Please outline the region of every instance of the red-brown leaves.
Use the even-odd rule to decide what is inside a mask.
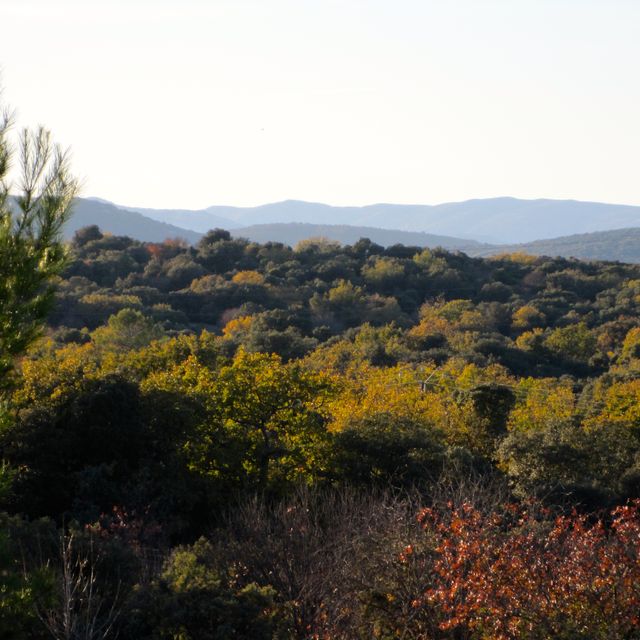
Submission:
[[[561,637],[565,634],[587,634],[589,638],[627,638],[640,630],[640,502],[613,510],[609,526],[577,513],[553,518],[544,509],[528,510],[523,506],[508,505],[498,512],[482,513],[469,504],[442,510],[424,509],[418,519],[436,538],[435,581],[423,599],[438,609],[442,617],[441,630],[465,629],[477,636],[501,640]]]

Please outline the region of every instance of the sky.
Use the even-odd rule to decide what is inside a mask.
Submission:
[[[495,196],[568,198],[640,205],[640,1],[626,0],[0,0],[0,64],[3,101],[16,109],[18,126],[46,125],[60,144],[71,148],[74,171],[83,179],[83,196],[97,196],[134,207],[202,208],[215,204],[247,206],[293,198],[347,206],[380,202],[432,204]]]

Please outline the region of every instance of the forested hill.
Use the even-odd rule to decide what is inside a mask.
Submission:
[[[440,247],[452,250],[458,250],[472,254],[488,250],[490,246],[471,240],[466,240],[461,238],[424,233],[367,227],[331,224],[289,223],[277,223],[273,224],[254,225],[232,230],[232,235],[236,237],[243,237],[255,242],[263,243],[277,241],[293,246],[299,242],[311,238],[323,237],[346,245],[355,243],[362,238],[367,238],[382,246],[387,247],[397,244],[424,247]]]
[[[501,252],[521,251],[533,255],[540,255],[573,257],[592,260],[617,260],[623,262],[640,263],[640,228],[627,228],[583,234],[579,234],[516,245],[502,245],[495,247],[469,248],[467,252],[473,255],[491,255]]]
[[[522,374],[595,373],[609,361],[614,337],[604,337],[612,330],[615,335],[632,325],[637,309],[636,287],[640,279],[640,266],[530,256],[518,254],[479,259],[441,249],[394,245],[386,248],[367,239],[345,246],[323,239],[301,241],[295,248],[279,243],[255,243],[222,230],[209,232],[193,247],[179,240],[145,244],[126,237],[104,236],[95,226],[78,231],[71,245],[75,258],[68,266],[58,294],[60,302],[52,319],[53,326],[93,330],[121,309],[137,309],[171,332],[205,328],[226,335],[225,344],[276,352],[287,359],[305,355],[328,340],[366,324],[373,327],[395,325],[397,353],[384,355],[390,345],[380,345],[382,360],[425,359],[440,361],[455,353],[478,363],[498,362]],[[579,341],[568,348],[564,342]]]
[[[386,248],[365,239],[346,246],[326,240],[303,240],[294,249],[279,242],[255,243],[219,229],[205,234],[194,247],[183,241],[144,242],[86,227],[74,234],[66,267],[55,283],[56,299],[44,336],[19,360],[6,397],[11,408],[0,428],[0,584],[9,596],[0,608],[0,637],[36,640],[66,635],[45,633],[42,610],[55,622],[69,613],[59,600],[78,583],[94,600],[71,600],[75,618],[112,626],[122,640],[233,638],[300,640],[315,638],[391,638],[399,636],[437,640],[475,637],[480,626],[452,613],[461,602],[480,617],[490,637],[517,638],[535,622],[536,638],[595,638],[602,640],[637,638],[640,575],[640,485],[640,265],[511,254],[488,258],[400,244]],[[512,601],[523,621],[514,633]]]
[[[423,233],[343,225],[322,225],[295,223],[283,224],[257,225],[234,230],[232,234],[237,237],[244,237],[256,242],[280,241],[293,246],[299,241],[316,237],[323,237],[346,244],[352,244],[361,238],[368,238],[385,247],[400,244],[434,248],[440,247],[454,251],[461,251],[471,256],[491,256],[506,253],[521,252],[536,256],[554,256],[592,260],[603,260],[640,263],[640,228],[633,228],[574,235],[515,245],[495,245],[457,238]]]

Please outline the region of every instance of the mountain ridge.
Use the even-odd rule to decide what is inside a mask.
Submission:
[[[194,231],[151,219],[137,212],[121,208],[108,202],[98,199],[76,198],[73,203],[71,217],[63,227],[63,236],[69,240],[78,229],[92,225],[97,225],[103,230],[115,235],[127,235],[135,239],[152,242],[160,242],[168,238],[181,237],[191,243],[197,242],[202,235]]]
[[[231,230],[262,224],[289,223],[332,224],[420,232],[500,244],[517,244],[575,234],[626,228],[640,227],[640,206],[572,200],[532,199],[527,200],[505,196],[496,198],[478,199],[434,205],[380,203],[361,206],[331,206],[323,203],[289,200],[250,207],[215,205],[200,210],[178,209],[147,209],[116,206],[137,212],[156,220],[202,233],[209,228],[220,227]]]
[[[293,246],[303,240],[315,237],[322,237],[345,244],[353,244],[362,238],[367,238],[373,242],[385,246],[390,246],[396,244],[403,244],[407,246],[432,247],[440,247],[451,250],[473,250],[480,251],[491,246],[473,240],[418,232],[347,225],[327,225],[304,223],[271,223],[273,224],[253,225],[236,229],[230,231],[231,235],[238,238],[245,238],[251,241],[262,243],[273,241],[278,241]]]
[[[564,256],[592,260],[615,260],[640,263],[640,218],[638,224],[584,233],[561,234],[553,238],[537,238],[533,241],[521,243],[486,243],[460,235],[439,234],[365,225],[333,224],[319,224],[300,222],[259,224],[227,229],[236,237],[244,237],[257,242],[276,241],[291,245],[310,237],[321,236],[350,245],[364,236],[381,245],[401,244],[424,247],[440,246],[452,251],[460,250],[473,256],[485,256],[517,251],[538,255]],[[65,228],[65,237],[70,238],[78,228],[96,223],[104,231],[118,235],[128,235],[139,240],[158,242],[168,238],[181,237],[194,245],[209,228],[206,217],[201,218],[202,231],[196,231],[150,218],[133,209],[127,209],[100,199],[81,199],[76,200],[73,216]],[[552,201],[541,200],[523,201],[530,213]],[[483,200],[474,200],[471,205],[480,204],[481,208],[491,208],[491,203]],[[317,210],[329,207],[320,203],[302,203]],[[629,205],[616,205],[630,210],[634,217],[639,208]],[[510,208],[512,199],[503,197],[503,207]],[[165,212],[172,211],[177,215],[189,210],[152,210]],[[262,206],[262,210],[277,207],[278,203]],[[295,208],[300,201],[288,201],[290,207]],[[560,201],[580,205],[580,201]],[[368,205],[373,208],[385,205]],[[413,205],[397,205],[401,207],[410,207]],[[390,218],[391,225],[396,218]]]

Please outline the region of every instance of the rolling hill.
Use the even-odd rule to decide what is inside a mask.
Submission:
[[[529,243],[510,245],[501,245],[476,249],[472,248],[468,251],[469,255],[480,256],[494,255],[497,253],[518,251],[536,255],[571,257],[589,260],[612,260],[631,263],[640,263],[640,227],[571,235],[552,239],[540,240]]]
[[[352,244],[363,238],[367,238],[376,243],[386,247],[396,244],[403,244],[408,246],[435,247],[439,246],[444,248],[469,252],[475,251],[479,252],[488,246],[475,241],[459,238],[416,232],[344,225],[325,225],[302,223],[277,223],[273,224],[255,225],[232,230],[232,236],[243,237],[255,242],[264,243],[270,241],[278,241],[293,246],[302,240],[314,237],[322,237],[345,244]]]
[[[234,228],[277,223],[297,223],[359,226],[419,232],[477,240],[482,242],[515,244],[575,234],[634,227],[640,227],[640,207],[635,206],[563,200],[526,200],[505,197],[432,205],[375,204],[361,207],[343,207],[292,200],[252,207],[213,206],[199,211],[177,210],[133,209],[148,217],[200,232],[215,227]]]
[[[323,237],[346,244],[351,244],[364,237],[385,247],[395,244],[423,247],[441,247],[453,251],[460,250],[471,256],[482,257],[503,253],[522,252],[534,255],[573,257],[588,260],[603,260],[640,263],[640,228],[634,228],[572,235],[520,244],[489,244],[447,236],[370,227],[357,227],[345,225],[317,225],[300,223],[283,224],[255,225],[236,230],[231,233],[236,237],[243,237],[256,242],[280,241],[292,246],[301,240],[313,237]]]
[[[117,235],[126,235],[135,239],[154,242],[160,242],[168,238],[182,237],[190,243],[196,243],[202,234],[192,230],[178,227],[149,218],[137,212],[123,209],[108,202],[96,199],[77,198],[74,203],[72,216],[64,228],[64,235],[67,239],[71,238],[77,229],[91,225],[98,225],[102,231]]]
[[[532,254],[640,263],[640,219],[636,225],[625,228],[566,235],[520,243],[485,243],[459,236],[410,231],[364,225],[303,223],[305,222],[256,224],[239,228],[227,226],[234,236],[258,242],[277,241],[292,245],[306,238],[321,236],[350,245],[364,236],[383,246],[401,244],[424,247],[440,246],[450,250],[459,250],[474,256],[484,256],[507,252],[520,251]],[[140,211],[128,210],[103,200],[78,198],[75,203],[73,216],[65,228],[65,236],[69,239],[78,228],[95,224],[104,231],[117,235],[126,235],[141,240],[158,242],[168,238],[181,237],[194,245],[209,227],[208,222],[224,224],[226,219],[216,214],[212,218],[207,211],[165,210],[167,219],[181,220],[182,214],[188,214],[184,223],[199,227],[200,231],[163,222],[144,215]],[[534,206],[529,212],[528,221],[535,226],[536,215]],[[631,219],[638,207],[622,207]],[[595,224],[596,217],[587,216],[581,225]],[[614,224],[624,217],[613,217],[610,222]],[[266,205],[262,209],[269,211],[277,205]],[[387,224],[393,224],[394,220],[391,216]],[[561,225],[572,226],[565,220]],[[590,203],[575,203],[582,206]],[[232,226],[238,224],[231,219]],[[161,210],[143,210],[153,212]],[[323,208],[327,205],[316,205]]]

